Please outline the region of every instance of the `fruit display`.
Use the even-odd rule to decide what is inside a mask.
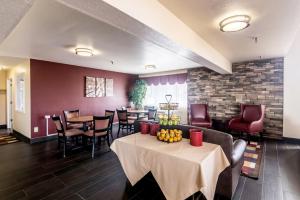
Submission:
[[[159,124],[162,125],[166,126],[167,125],[176,125],[180,124],[180,117],[175,114],[174,114],[169,118],[171,119],[168,119],[168,115],[159,115]]]
[[[182,131],[177,129],[170,130],[168,129],[161,129],[161,130],[157,132],[157,139],[160,141],[171,143],[178,142],[182,140]]]

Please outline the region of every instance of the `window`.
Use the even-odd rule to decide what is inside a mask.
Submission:
[[[24,73],[20,73],[22,74],[18,74],[16,78],[16,111],[23,112],[25,112],[25,77]]]
[[[161,103],[166,103],[165,95],[167,94],[171,94],[172,98],[171,102],[175,103],[179,103],[179,109],[175,111],[172,111],[181,117],[181,123],[187,123],[187,85],[186,83],[178,84],[179,83],[171,84],[168,83],[164,85],[158,84],[160,85],[148,85],[147,87],[147,91],[145,99],[145,105],[150,106],[154,106],[158,107],[160,102]]]

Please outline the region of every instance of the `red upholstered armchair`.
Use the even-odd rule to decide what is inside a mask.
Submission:
[[[190,107],[190,124],[194,126],[209,128],[211,128],[212,124],[212,122],[209,116],[208,111],[208,105],[206,104],[191,104]]]
[[[229,129],[234,131],[243,132],[248,134],[248,143],[250,140],[250,135],[260,134],[260,136],[262,139],[263,123],[265,112],[265,106],[263,105],[253,105],[241,104],[241,112],[239,116],[234,118],[230,120],[229,125]]]

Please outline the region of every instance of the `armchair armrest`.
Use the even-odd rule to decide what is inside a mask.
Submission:
[[[263,130],[263,123],[264,117],[262,114],[262,116],[259,120],[251,122],[250,125],[249,129],[253,131],[251,132],[259,132]]]
[[[233,147],[231,162],[231,166],[234,167],[238,162],[239,164],[240,159],[242,158],[247,145],[247,144],[244,140],[240,139],[235,141],[234,140]]]

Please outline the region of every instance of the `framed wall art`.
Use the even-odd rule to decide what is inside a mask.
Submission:
[[[96,78],[96,87],[95,96],[98,97],[104,97],[105,95],[105,79],[103,78]]]
[[[113,79],[110,79],[106,78],[106,82],[105,86],[106,92],[106,96],[113,96]]]
[[[85,97],[96,97],[96,90],[95,92],[96,84],[96,79],[97,78],[93,77],[86,76],[85,79]]]

